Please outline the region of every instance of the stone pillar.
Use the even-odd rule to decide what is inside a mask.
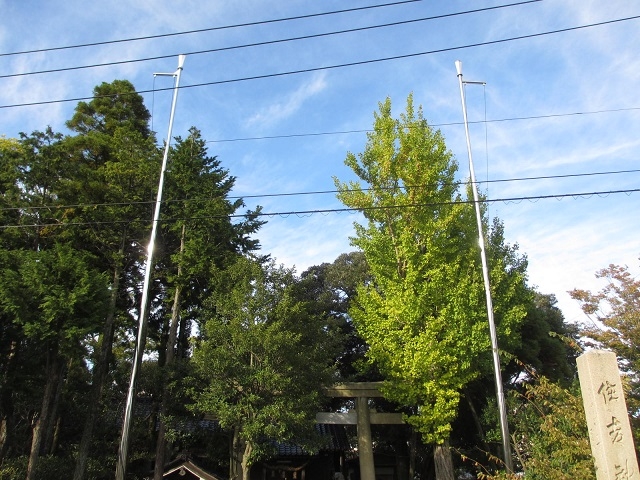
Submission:
[[[375,480],[375,471],[374,462],[370,418],[369,416],[368,397],[356,397],[357,430],[358,442],[358,450],[360,470],[360,480]]]
[[[640,480],[634,445],[622,385],[615,354],[609,351],[593,350],[585,353],[577,359],[579,378],[588,427],[592,452],[595,462],[597,480]]]

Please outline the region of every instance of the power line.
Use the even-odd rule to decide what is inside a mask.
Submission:
[[[611,175],[635,173],[639,173],[640,169],[632,169],[628,170],[624,170],[555,175],[510,178],[504,179],[495,179],[475,182],[479,185],[495,183],[503,183],[525,181],[543,180]],[[125,202],[117,202],[86,204],[33,206],[8,207],[0,208],[0,211],[6,211],[29,210],[35,211],[40,210],[53,210],[77,208],[111,207],[141,205],[150,205],[155,201],[147,201]],[[299,196],[333,194],[338,193],[338,190],[326,190],[299,192],[293,192],[234,196],[226,197],[231,200]],[[425,185],[408,185],[401,188],[405,190],[416,188],[432,188],[435,186],[460,186],[468,184],[468,181],[459,181],[451,184]],[[207,200],[199,199],[172,199],[163,201],[164,204],[175,203],[202,202]],[[345,192],[356,191],[370,191],[375,190],[372,188],[362,188],[358,190],[350,189],[341,190]],[[385,190],[395,190],[395,187],[379,188]]]
[[[0,211],[23,211],[54,210],[80,208],[111,207],[117,207],[139,205],[149,205],[155,202],[150,200],[148,201],[96,203],[86,204],[55,205],[8,207],[0,208]],[[543,176],[521,177],[502,179],[495,179],[475,182],[479,185],[494,183],[503,183],[525,181],[571,178],[637,173],[639,173],[640,169],[578,173],[574,174],[553,175]],[[231,200],[299,196],[333,194],[338,193],[338,190],[328,190],[264,194],[236,196],[228,196],[227,198]],[[451,184],[411,185],[407,185],[401,188],[405,190],[417,188],[432,188],[435,186],[460,186],[470,183],[466,181],[459,181]],[[206,202],[204,199],[172,199],[161,202],[167,204],[171,203]],[[341,190],[345,192],[356,191],[370,191],[375,190],[372,188],[362,188],[358,190],[349,189]],[[392,187],[380,188],[382,190],[395,190],[398,188]]]
[[[438,53],[448,52],[463,49],[504,43],[518,40],[534,38],[547,35],[561,33],[626,21],[640,18],[640,15],[635,16],[567,28],[532,34],[530,34],[491,41],[468,44],[461,46],[445,48],[427,51],[359,61],[320,67],[315,67],[285,72],[252,76],[240,78],[208,82],[183,86],[184,89],[206,86],[220,85],[224,84],[263,79],[306,73],[310,73],[318,71],[365,65],[384,62],[393,60],[404,59]],[[170,90],[170,88],[162,88],[155,91]],[[148,93],[151,91],[141,92]]]
[[[275,40],[256,42],[247,44],[179,53],[190,56],[261,46],[304,40],[364,31],[427,21],[480,12],[538,2],[543,0],[527,0],[521,2],[482,8],[453,13],[387,23],[370,26],[347,29],[323,33],[306,35]],[[46,70],[0,75],[0,79],[41,74],[56,73],[84,69],[151,61],[177,57],[177,52],[172,54],[128,60],[117,61],[86,65],[59,68]]]
[[[491,45],[561,33],[599,26],[607,25],[640,18],[640,15],[589,24],[543,32],[512,37],[490,41],[474,43],[464,45],[408,54],[331,65],[267,74],[259,75],[180,86],[180,89],[194,88],[273,78],[306,73],[372,64],[433,54]],[[0,109],[43,105],[90,100],[100,97],[80,97],[74,98],[0,105]],[[138,91],[134,94],[139,94],[172,90],[172,86],[159,89]],[[107,95],[106,97],[112,97],[116,95]]]
[[[208,140],[207,143],[226,143],[248,141],[265,140],[295,138],[319,136],[326,136],[347,134],[366,133],[374,131],[370,129],[359,129],[357,130],[334,131],[326,132],[313,132],[252,137],[246,137],[212,140]],[[480,124],[541,119],[598,114],[640,110],[640,107],[626,107],[628,108],[606,109],[593,111],[573,112],[532,116],[511,117],[498,119],[493,119],[473,121],[467,122],[470,124]],[[446,123],[429,124],[430,127],[442,127],[463,125],[463,122],[450,122]]]
[[[634,173],[640,173],[640,169],[635,169],[631,170],[616,170],[600,172],[572,173],[561,175],[544,175],[532,177],[501,178],[489,180],[483,180],[475,183],[479,185],[493,183],[498,183],[519,182],[537,180],[552,180],[556,179],[588,177],[607,175],[616,175]],[[154,202],[150,200],[145,201],[133,202],[91,203],[68,205],[55,205],[11,207],[0,208],[0,211],[31,210],[43,210],[77,208],[112,207],[138,205],[148,205]],[[270,193],[255,195],[233,195],[226,197],[230,200],[283,197],[336,194],[339,190],[314,190],[316,191],[277,193]],[[207,200],[192,199],[181,199],[163,200],[164,204],[173,203],[203,202]],[[419,188],[433,188],[434,185],[408,185],[403,187],[403,189]],[[435,186],[457,186],[466,185],[470,182],[463,181],[447,184],[440,184]],[[373,190],[373,188],[361,188],[359,191],[367,192]],[[381,190],[393,190],[396,188],[390,187]],[[357,190],[346,189],[342,192],[356,191]]]
[[[220,143],[235,142],[259,140],[281,139],[290,138],[321,136],[325,136],[345,134],[364,133],[373,131],[369,129],[363,129],[361,130],[333,131],[331,132],[314,132],[310,133],[288,134],[266,136],[254,137],[248,137],[228,139],[210,140],[206,143]]]
[[[279,212],[255,212],[242,214],[220,215],[214,215],[203,217],[164,218],[159,221],[165,223],[179,221],[186,221],[212,219],[221,219],[270,217],[309,216],[316,214],[349,213],[354,214],[361,212],[385,210],[394,210],[440,206],[459,204],[473,204],[475,200],[460,200],[456,201],[421,203],[400,205],[378,206],[354,208],[347,207],[343,208],[296,210]],[[481,199],[480,203],[520,203],[524,201],[537,202],[538,200],[553,199],[561,200],[565,198],[589,198],[594,196],[605,197],[616,194],[629,194],[640,192],[640,188],[636,189],[627,189],[604,191],[582,192],[532,196],[510,197],[491,199]],[[138,222],[143,221],[139,219],[126,220],[97,221],[87,222],[48,223],[24,225],[1,225],[0,229],[19,228],[66,227],[71,226],[101,225],[120,224]]]
[[[478,185],[496,183],[502,183],[523,181],[542,180],[570,178],[605,175],[639,173],[640,169],[625,170],[602,172],[593,172],[574,174],[553,175],[545,176],[522,177],[507,179],[495,179],[475,182]],[[239,197],[228,197],[232,199],[243,198],[242,199],[293,196],[327,194],[336,194],[339,190],[326,190],[324,191],[296,192],[290,193],[267,194],[255,195],[247,195]],[[461,181],[450,184],[424,185],[412,185],[401,187],[391,187],[379,188],[379,190],[396,190],[398,189],[405,190],[417,188],[432,188],[435,186],[460,186],[469,184],[469,181]],[[358,190],[349,189],[341,190],[345,192],[356,191],[370,191],[375,189],[369,188],[362,188]]]
[[[97,46],[162,38],[208,32],[212,31],[253,26],[318,17],[336,14],[352,12],[404,4],[418,2],[423,0],[404,0],[396,2],[331,11],[319,13],[302,15],[268,20],[243,23],[178,32],[153,35],[88,43],[66,46],[53,47],[5,53],[0,53],[0,57],[38,53]]]
[[[461,204],[474,204],[474,199],[464,200],[446,202],[435,202],[385,206],[376,206],[360,208],[349,208],[351,207],[328,209],[318,209],[283,212],[261,212],[256,216],[269,216],[267,217],[282,216],[284,217],[293,215],[300,216],[306,216],[316,214],[343,213],[355,213],[367,211],[384,210],[391,210]],[[524,201],[529,201],[533,202],[544,199],[561,199],[570,197],[574,198],[589,198],[594,196],[605,197],[610,195],[623,193],[629,195],[632,193],[640,192],[640,188],[636,189],[626,189],[607,191],[584,192],[533,196],[511,197],[492,199],[482,199],[479,203],[520,203]],[[245,218],[249,216],[248,214],[235,214],[227,216],[230,218]],[[184,219],[166,219],[169,220],[182,220]],[[195,217],[192,219],[199,219],[199,217]]]

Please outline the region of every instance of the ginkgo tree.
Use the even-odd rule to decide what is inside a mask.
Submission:
[[[397,119],[393,117],[390,98],[381,104],[374,116],[374,124],[363,152],[357,155],[349,153],[345,161],[359,179],[346,182],[335,179],[339,199],[347,206],[361,211],[366,220],[365,224],[356,223],[352,244],[363,251],[374,279],[359,289],[357,299],[350,311],[359,333],[369,345],[368,357],[386,378],[384,393],[387,398],[403,405],[414,406],[415,414],[406,419],[422,434],[423,441],[436,445],[436,478],[453,478],[445,448],[457,410],[461,389],[486,369],[490,348],[482,274],[473,205],[469,203],[456,180],[457,165],[440,132],[431,128],[409,95],[405,111]],[[526,286],[523,272],[508,267],[509,258],[493,258],[491,276],[494,291],[501,293],[493,302],[502,343],[509,341],[525,314]],[[506,249],[495,248],[498,254]],[[446,458],[439,467],[440,457]]]

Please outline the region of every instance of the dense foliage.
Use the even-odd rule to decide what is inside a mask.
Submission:
[[[270,262],[264,265],[245,258],[218,275],[219,284],[209,301],[202,339],[194,354],[194,363],[205,384],[196,395],[196,410],[217,416],[222,427],[233,430],[233,455],[229,478],[248,479],[249,468],[257,460],[273,454],[275,442],[296,442],[313,450],[315,415],[322,400],[322,388],[335,380],[333,362],[336,352],[324,317],[312,313],[305,301],[300,299],[292,272]]]
[[[590,447],[584,408],[576,380],[572,386],[565,388],[541,376],[534,375],[533,381],[524,385],[523,389],[510,391],[509,406],[512,413],[510,417],[514,449],[519,466],[524,472],[524,476],[504,473],[490,475],[488,469],[484,467],[479,468],[481,479],[502,480],[521,478],[529,480],[567,480],[580,479],[588,480],[595,479],[595,469]]]
[[[334,262],[313,266],[298,276],[259,252],[260,210],[243,212],[243,200],[229,197],[236,180],[207,149],[207,143],[195,126],[172,142],[152,274],[146,352],[138,384],[131,442],[129,477],[161,479],[164,464],[186,450],[202,459],[213,471],[247,479],[250,466],[274,453],[275,442],[293,442],[311,452],[322,446],[314,431],[314,416],[321,404],[336,411],[351,407],[348,401],[323,399],[322,389],[333,382],[385,380],[386,399],[375,399],[375,409],[404,412],[413,428],[392,426],[374,431],[377,452],[395,457],[400,475],[432,478],[434,451],[450,456],[449,443],[469,459],[472,452],[497,453],[491,437],[494,389],[474,212],[456,181],[457,166],[440,133],[432,129],[409,98],[405,112],[393,119],[390,100],[382,103],[363,154],[346,157],[359,181],[337,184],[342,202],[363,212],[368,223],[356,226],[355,251],[338,256]],[[0,480],[66,478],[75,480],[113,478],[125,395],[129,384],[145,261],[162,152],[148,122],[150,115],[131,83],[120,80],[96,86],[93,99],[78,104],[63,134],[47,129],[0,140]],[[494,305],[508,389],[519,393],[514,424],[524,469],[533,479],[565,464],[540,462],[557,454],[581,469],[585,459],[571,450],[583,439],[573,384],[575,354],[556,335],[576,336],[557,310],[553,296],[538,294],[526,285],[527,259],[505,241],[503,225],[497,220],[486,231]],[[635,373],[633,326],[638,285],[620,270],[610,270],[623,289],[606,291],[622,299],[602,321],[622,337],[587,334],[613,348]],[[587,308],[613,297],[579,293]],[[475,455],[473,461],[487,469],[487,456]],[[563,385],[537,380],[539,374]],[[524,391],[522,381],[533,382]],[[555,421],[564,415],[569,423]]]
[[[388,397],[404,405],[416,405],[419,411],[408,419],[429,443],[442,443],[450,436],[451,422],[455,419],[462,388],[479,375],[482,369],[483,353],[490,351],[482,277],[473,207],[462,199],[456,179],[457,166],[440,133],[429,127],[420,110],[416,111],[409,96],[406,110],[397,120],[391,116],[391,101],[381,103],[364,151],[358,156],[349,154],[345,162],[361,180],[347,183],[336,181],[340,198],[347,206],[361,210],[368,221],[367,225],[356,224],[356,236],[352,242],[363,251],[374,281],[360,287],[357,302],[350,312],[360,333],[369,345],[368,357],[374,361],[388,382],[385,392]],[[526,292],[523,274],[516,268],[510,270],[509,257],[503,256],[495,259],[491,275],[497,295],[495,305],[502,338],[506,342],[518,328],[525,313]]]
[[[605,281],[605,285],[599,292],[595,293],[577,288],[570,292],[571,296],[580,302],[584,312],[592,322],[585,323],[581,329],[581,333],[587,346],[608,349],[617,355],[619,368],[625,381],[625,394],[637,450],[640,445],[640,304],[640,282],[629,270],[626,266],[610,265],[596,273],[596,277]]]
[[[127,388],[141,292],[141,276],[159,173],[161,151],[148,124],[150,115],[133,86],[124,79],[96,86],[93,100],[79,103],[68,125],[70,136],[47,130],[0,141],[0,199],[3,227],[0,233],[0,463],[28,457],[26,478],[41,478],[39,460],[63,455],[75,467],[74,479],[111,477],[124,392]],[[232,222],[230,216],[245,206],[241,199],[227,199],[235,181],[215,158],[208,156],[205,142],[194,127],[186,139],[178,138],[171,150],[172,175],[167,183],[167,195],[173,200],[165,205],[157,246],[158,253],[153,272],[147,351],[152,359],[143,370],[143,377],[165,368],[155,382],[142,378],[138,412],[133,437],[134,457],[153,457],[155,439],[158,451],[164,451],[168,443],[154,428],[156,420],[170,415],[168,388],[174,385],[174,371],[189,367],[172,361],[191,357],[190,336],[205,298],[211,294],[209,268],[219,269],[260,246],[252,237],[261,225],[252,211],[242,221]],[[93,459],[104,468],[96,473]]]

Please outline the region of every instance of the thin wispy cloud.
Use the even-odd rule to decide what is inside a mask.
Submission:
[[[275,125],[283,120],[288,118],[297,113],[309,99],[319,94],[327,87],[326,76],[326,72],[321,72],[314,75],[309,81],[305,82],[294,91],[277,99],[272,103],[262,108],[247,120],[247,127],[251,128],[257,126],[262,128]]]

